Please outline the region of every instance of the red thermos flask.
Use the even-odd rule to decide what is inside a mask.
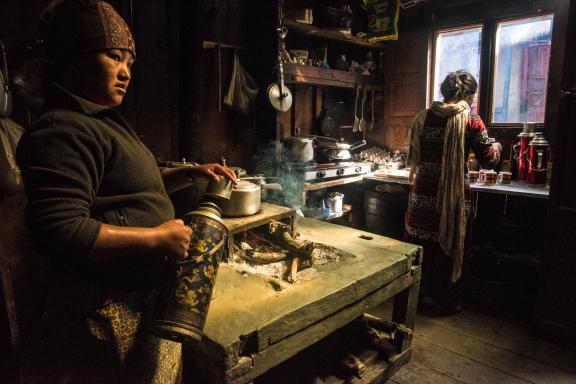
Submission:
[[[548,161],[550,160],[550,153],[549,144],[541,132],[536,132],[529,144],[529,148],[527,153],[528,167],[528,172],[527,181],[529,186],[542,187],[546,187]]]
[[[515,158],[517,162],[517,175],[516,177],[518,181],[523,182],[527,181],[528,169],[528,161],[526,156],[529,148],[529,144],[533,137],[533,133],[525,132],[521,132],[518,136],[519,142],[513,148],[515,154]]]

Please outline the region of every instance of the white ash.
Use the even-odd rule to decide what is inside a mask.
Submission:
[[[234,244],[234,252],[232,260],[229,264],[244,272],[254,274],[260,274],[281,280],[286,280],[289,273],[291,259],[288,253],[286,254],[287,260],[265,264],[259,264],[253,263],[247,260],[242,255],[253,250],[252,246],[243,241]],[[319,272],[316,267],[327,264],[339,262],[343,258],[355,257],[354,255],[324,244],[316,243],[313,253],[314,262],[313,266],[298,270],[297,275],[297,280],[309,280],[319,275]],[[266,252],[266,247],[261,244],[257,246],[258,252]],[[277,247],[269,247],[268,252],[277,252]]]

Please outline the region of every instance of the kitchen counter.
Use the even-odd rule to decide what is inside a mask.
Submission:
[[[316,266],[317,273],[314,277],[298,280],[293,285],[265,275],[242,272],[231,264],[221,264],[215,286],[216,298],[212,301],[207,319],[203,341],[194,354],[194,359],[211,383],[247,383],[306,348],[312,345],[360,316],[365,312],[391,298],[395,300],[394,321],[412,326],[416,307],[422,252],[420,247],[381,236],[312,219],[298,218],[296,229],[301,238],[334,247],[353,256],[343,258],[338,262]],[[382,362],[381,368],[373,378],[366,378],[368,383],[390,376],[411,357],[411,340],[398,338],[396,355],[388,362]]]
[[[485,185],[481,183],[475,183],[471,184],[471,190],[474,192],[478,192],[500,194],[519,196],[534,198],[545,199],[549,198],[549,186],[543,187],[530,187],[525,183],[521,183],[516,181],[512,181],[511,184],[505,184]]]
[[[485,185],[482,183],[474,183],[470,184],[471,191],[476,192],[500,194],[526,197],[543,199],[547,199],[549,196],[549,186],[543,187],[530,187],[525,183],[521,183],[516,181],[512,181],[511,184],[505,184]],[[376,176],[372,173],[365,176],[365,179],[384,183],[410,185],[407,178],[390,177],[386,176]]]

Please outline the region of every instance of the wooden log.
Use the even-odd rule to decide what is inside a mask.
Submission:
[[[290,271],[288,278],[288,281],[293,284],[296,280],[296,276],[298,268],[299,261],[299,257],[296,256],[295,258],[294,256],[291,262]]]
[[[272,220],[269,225],[269,231],[270,239],[296,256],[300,256],[307,259],[311,259],[313,257],[314,243],[309,241],[299,240],[291,234],[292,230],[291,226],[277,221]]]
[[[403,324],[401,324],[391,321],[386,320],[372,315],[365,313],[362,318],[365,323],[367,327],[373,328],[388,333],[392,339],[395,335],[396,331],[401,334],[405,337],[412,337],[413,333],[412,329]]]
[[[344,370],[346,374],[350,375],[354,375],[360,379],[365,375],[367,368],[366,366],[358,357],[351,353],[348,353],[339,363],[340,367]]]
[[[282,252],[269,252],[247,251],[241,251],[236,254],[241,258],[254,264],[258,264],[263,265],[283,261],[289,259],[289,254]]]

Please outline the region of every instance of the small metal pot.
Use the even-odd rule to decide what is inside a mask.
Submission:
[[[300,136],[292,136],[285,138],[281,141],[283,145],[282,152],[282,157],[285,162],[296,162],[303,163],[310,162],[314,160],[314,138],[310,137]]]
[[[366,140],[362,140],[353,144],[348,144],[335,141],[322,142],[318,140],[317,153],[317,160],[320,162],[347,161],[352,160],[352,156],[351,151],[358,148],[362,147],[366,144]]]
[[[245,180],[239,180],[236,187],[232,189],[231,195],[229,200],[224,200],[222,199],[216,202],[222,211],[222,216],[229,217],[238,217],[252,215],[258,213],[261,208],[261,186]]]

